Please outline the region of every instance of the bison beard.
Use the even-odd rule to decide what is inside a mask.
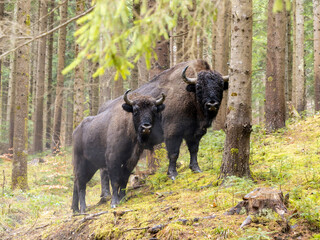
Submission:
[[[158,100],[138,94],[134,94],[134,100],[129,100],[127,96],[128,90],[123,97],[125,104],[120,97],[110,102],[104,111],[96,116],[86,118],[82,122],[75,130],[73,134],[73,161],[75,178],[72,205],[73,212],[79,211],[79,201],[80,203],[80,212],[85,212],[86,207],[85,198],[86,184],[92,177],[99,168],[104,169],[101,173],[103,195],[110,195],[109,186],[109,177],[111,181],[112,191],[112,197],[111,206],[115,207],[125,195],[125,189],[130,175],[137,163],[140,155],[145,148],[151,148],[155,145],[163,141],[163,133],[161,125],[161,112],[165,107],[163,103],[165,97],[164,93]]]

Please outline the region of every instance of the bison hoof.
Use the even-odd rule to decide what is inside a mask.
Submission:
[[[105,197],[101,197],[99,203],[98,201],[98,205],[103,204],[105,204],[107,201],[111,199],[111,196],[103,196]]]
[[[202,172],[200,168],[198,167],[200,166],[192,166],[190,165],[189,167],[192,171],[194,173],[201,173]]]
[[[168,175],[170,179],[175,180],[178,174],[177,171],[168,171],[167,174]]]

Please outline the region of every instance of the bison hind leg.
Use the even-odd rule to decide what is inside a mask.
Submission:
[[[78,188],[76,180],[75,182],[74,180],[73,196],[72,202],[72,206],[71,209],[72,209],[74,213],[79,212],[79,199]]]

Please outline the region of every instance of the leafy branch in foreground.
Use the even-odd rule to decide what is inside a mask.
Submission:
[[[138,20],[132,22],[132,6],[125,0],[114,1],[112,0],[97,0],[92,3],[95,4],[94,10],[76,22],[82,26],[75,34],[77,37],[77,41],[83,48],[79,55],[69,66],[64,69],[63,75],[70,71],[85,58],[91,59],[92,61],[101,63],[98,69],[94,74],[94,77],[103,74],[106,68],[113,67],[117,70],[115,78],[116,80],[120,73],[124,79],[130,74],[130,69],[134,67],[130,61],[136,62],[144,55],[148,69],[150,66],[150,61],[152,57],[156,57],[153,49],[156,45],[156,41],[162,37],[169,39],[168,32],[174,28],[177,24],[178,15],[186,19],[191,26],[200,26],[200,20],[198,23],[195,19],[204,18],[202,9],[206,9],[206,16],[214,16],[214,8],[206,6],[211,3],[201,4],[193,18],[189,13],[189,9],[193,8],[193,1],[189,0],[182,3],[178,0],[158,0],[153,8],[147,8],[147,0],[143,0],[141,4],[141,12]]]

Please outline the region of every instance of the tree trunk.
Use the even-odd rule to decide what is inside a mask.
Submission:
[[[65,126],[65,139],[64,144],[66,147],[72,145],[72,140],[73,124],[73,120],[74,106],[73,102],[74,96],[73,91],[69,90],[71,89],[71,85],[68,91],[66,91],[65,99],[66,103],[66,114],[65,119],[66,117]]]
[[[18,188],[23,189],[28,189],[27,172],[27,149],[26,145],[27,141],[27,136],[26,125],[28,114],[28,98],[29,76],[29,46],[27,45],[20,48],[17,53],[16,66],[15,76],[17,84],[16,91],[18,93],[15,98],[16,103],[14,123],[13,159],[12,164],[12,184],[11,182],[12,189]],[[28,33],[30,28],[30,21],[29,17],[30,9],[30,0],[18,0],[17,3],[18,24]],[[20,32],[18,35],[23,36]]]
[[[88,63],[90,71],[89,76],[90,85],[89,89],[90,105],[90,115],[92,116],[97,114],[98,113],[99,103],[99,79],[100,78],[91,76],[96,72],[98,67],[98,63],[93,63],[93,62],[89,60]]]
[[[84,65],[84,61],[81,61],[75,68],[74,92],[74,110],[73,127],[75,128],[80,124],[84,117]],[[83,12],[85,8],[85,0],[77,0],[76,3],[76,13],[77,15]],[[81,50],[80,44],[76,42],[75,45],[75,57],[77,57]],[[78,30],[80,26],[77,23],[76,27]],[[90,75],[89,78],[91,77]]]
[[[296,99],[296,83],[297,79],[296,72],[296,0],[292,0],[292,11],[293,15],[292,34],[292,40],[293,38],[292,46],[292,56],[293,54],[292,61],[292,95],[291,99],[292,103],[292,106],[296,107],[297,104]]]
[[[233,0],[231,14],[232,18],[231,23],[231,46],[230,69],[229,91],[228,98],[228,106],[226,136],[224,151],[220,175],[220,178],[224,178],[228,176],[233,175],[240,177],[251,177],[249,166],[250,140],[251,127],[251,87],[252,43],[252,0]]]
[[[228,75],[228,69],[229,51],[230,47],[229,45],[230,41],[229,39],[230,35],[228,31],[228,24],[230,24],[230,12],[228,8],[230,8],[229,0],[223,0],[218,6],[217,26],[216,39],[215,63],[215,70],[219,72],[223,75]],[[225,126],[228,91],[224,91],[222,101],[219,110],[218,114],[214,122],[213,127],[214,130],[223,130]]]
[[[273,13],[274,0],[269,0],[268,13],[268,23],[267,46],[267,64],[266,79],[265,106],[266,128],[268,132],[272,132],[277,129],[285,127],[285,60],[286,38],[286,11],[284,7],[281,12]],[[283,1],[283,5],[285,4]]]
[[[130,84],[130,89],[137,89],[138,87],[139,81],[139,77],[138,62],[135,62],[133,63],[134,67],[131,71]],[[133,8],[133,18],[132,20],[133,22],[137,21],[140,17],[140,0],[137,4],[136,0],[132,0]]]
[[[53,33],[52,33],[48,35],[48,46],[47,50],[48,54],[47,55],[48,59],[47,70],[48,79],[47,86],[47,99],[46,118],[47,122],[46,123],[46,148],[49,149],[52,141],[52,110],[52,97],[54,89],[53,86],[53,53],[54,55],[53,48],[54,37]],[[53,27],[54,16],[54,12],[49,16],[48,23],[48,30],[51,30]],[[50,7],[51,11],[54,8],[55,4],[55,0],[51,0],[50,3]]]
[[[64,81],[64,77],[61,72],[64,68],[65,62],[66,38],[66,26],[59,29],[58,53],[58,60],[57,77],[56,96],[54,113],[53,132],[53,143],[51,147],[53,152],[58,152],[60,149],[60,137],[61,125],[62,113],[63,93]],[[68,0],[66,0],[60,7],[60,25],[66,21],[67,16]]]
[[[183,42],[184,36],[183,38],[184,32],[183,23],[183,19],[180,15],[178,18],[176,29],[176,35],[175,39],[176,49],[176,63],[179,63],[183,61],[184,51],[183,46]]]
[[[38,56],[37,81],[36,92],[36,96],[35,119],[34,134],[33,143],[33,152],[43,152],[43,121],[44,99],[44,85],[45,77],[46,45],[46,37],[42,37],[39,41],[38,45],[39,45],[38,52]],[[47,27],[47,16],[48,10],[47,1],[42,0],[39,4],[40,12],[40,18],[42,18],[40,22],[40,33],[45,32]]]
[[[16,52],[12,52],[10,56],[10,77],[8,93],[8,97],[7,116],[7,121],[9,124],[9,145],[10,153],[12,153],[13,144],[14,130],[14,125],[15,105],[16,85],[16,78],[14,74],[16,71]],[[13,49],[16,45],[16,27],[13,23],[12,30],[11,42]],[[14,8],[13,21],[17,22],[17,5],[15,4]]]
[[[112,94],[111,93],[111,82],[112,84],[114,74],[111,69],[106,69],[104,74],[100,76],[99,75],[100,87],[100,101],[99,99],[100,104],[99,104],[100,106],[105,102],[111,99]]]
[[[313,16],[314,30],[314,80],[315,100],[315,111],[320,111],[320,0],[313,0],[314,18]]]
[[[306,80],[305,82],[304,59],[304,19],[303,0],[296,0],[296,52],[295,56],[296,66],[295,68],[296,72],[294,73],[296,77],[296,107],[295,105],[296,110],[300,113],[305,110],[306,103],[305,88]]]
[[[124,94],[123,81],[123,79],[121,75],[119,75],[119,78],[115,81],[113,81],[112,98],[113,99],[114,99]]]
[[[211,44],[212,54],[211,52],[212,60],[212,67],[214,70],[216,66],[215,60],[216,62],[216,49],[217,33],[217,19],[213,18],[212,31]],[[212,0],[214,8],[216,5],[216,0]]]
[[[1,58],[0,61],[0,117],[2,116],[2,110],[3,112],[2,105],[3,105],[2,102],[3,83],[2,80],[2,62],[3,62]],[[4,15],[4,2],[0,2],[0,23],[3,19]],[[1,133],[2,133],[1,129],[2,123],[2,118],[0,118],[0,137],[1,137]],[[0,45],[0,56],[2,53],[2,48]]]

